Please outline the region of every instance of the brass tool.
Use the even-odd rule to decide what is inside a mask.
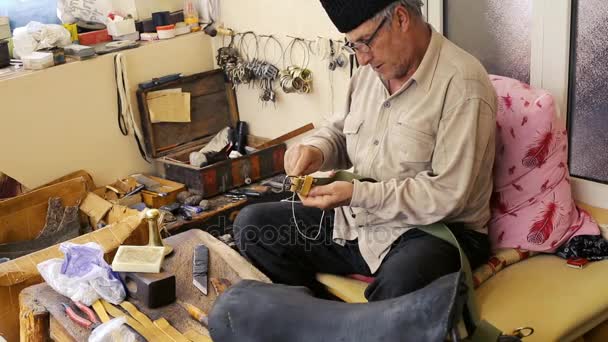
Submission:
[[[149,231],[149,242],[147,246],[128,246],[124,245],[119,247],[112,263],[112,270],[116,272],[134,272],[159,273],[165,256],[173,251],[172,247],[163,245],[158,227],[159,210],[152,209],[145,212],[145,216],[148,221]]]
[[[164,244],[160,236],[160,231],[158,222],[160,215],[159,210],[155,209],[150,209],[146,211],[145,216],[148,222],[149,232],[149,241],[148,246],[163,247],[165,248],[164,255],[166,256],[173,252],[173,248],[172,247]]]

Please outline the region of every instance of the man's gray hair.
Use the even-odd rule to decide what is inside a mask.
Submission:
[[[389,5],[383,10],[376,15],[374,19],[379,19],[386,18],[390,19],[392,16],[396,7],[400,5],[404,6],[408,11],[411,14],[418,17],[423,17],[422,12],[422,6],[424,5],[422,0],[397,0]]]

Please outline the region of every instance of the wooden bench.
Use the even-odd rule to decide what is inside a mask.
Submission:
[[[210,254],[209,277],[227,278],[233,285],[242,279],[252,279],[261,281],[270,282],[270,280],[235,251],[209,234],[199,230],[191,230],[165,239],[164,242],[174,248],[174,252],[164,260],[163,269],[176,275],[176,295],[179,300],[195,305],[208,313],[217,297],[211,286],[207,296],[203,295],[192,283],[192,253],[196,245],[203,244],[207,246]],[[46,341],[50,338],[55,341],[87,341],[90,333],[73,322],[67,317],[61,303],[69,303],[70,299],[55,292],[47,284],[43,283],[26,288],[20,294],[20,311],[21,341]],[[150,309],[133,299],[129,299],[139,310],[153,320],[163,317],[174,327],[182,333],[193,330],[202,335],[208,334],[205,327],[191,318],[188,314],[177,302],[157,309]]]

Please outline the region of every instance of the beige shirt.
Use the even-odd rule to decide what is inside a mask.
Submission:
[[[378,183],[355,181],[353,195],[350,206],[335,209],[333,240],[340,244],[357,238],[361,253],[373,273],[377,270],[393,242],[406,231],[418,225],[425,225],[437,222],[462,222],[469,228],[484,232],[490,217],[489,201],[492,190],[492,170],[495,152],[495,128],[496,94],[484,68],[476,59],[433,30],[430,44],[418,69],[399,91],[391,96],[380,77],[368,66],[360,68],[351,80],[347,104],[344,116],[319,130],[303,142],[321,149],[324,156],[323,170],[354,168],[356,174],[378,180]]]

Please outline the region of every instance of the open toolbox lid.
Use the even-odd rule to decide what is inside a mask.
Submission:
[[[221,69],[214,70],[183,77],[177,80],[144,89],[138,89],[137,94],[139,108],[144,137],[146,153],[154,158],[160,158],[184,149],[203,144],[225,127],[229,126],[234,128],[239,118],[235,92],[231,83],[227,82]],[[191,122],[179,123],[164,122],[160,123],[151,123],[147,100],[148,92],[175,88],[181,88],[183,92],[190,92]]]

